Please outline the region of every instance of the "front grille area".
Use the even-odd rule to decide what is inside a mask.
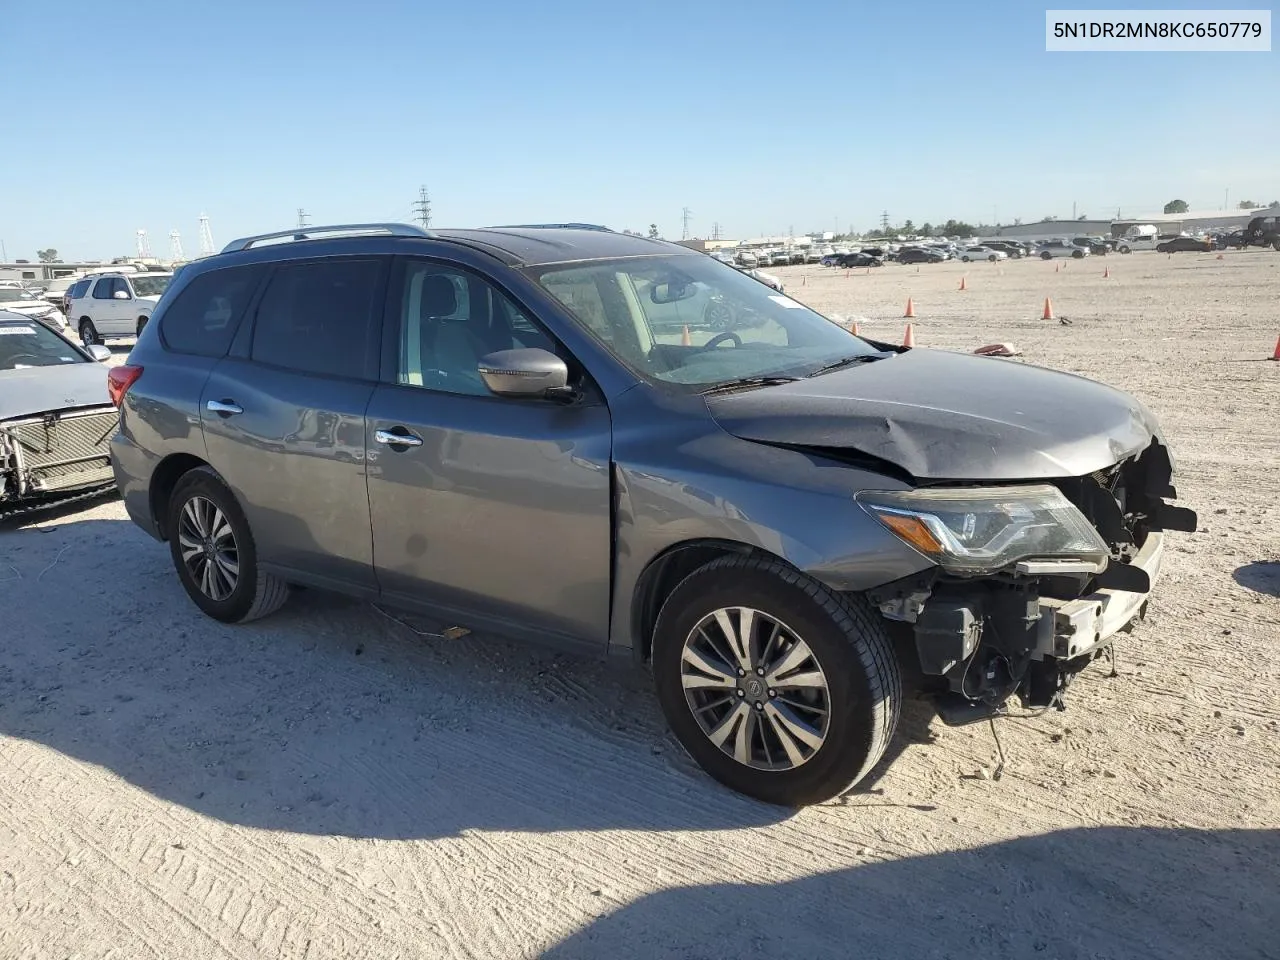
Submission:
[[[37,491],[52,491],[99,484],[110,480],[109,443],[118,428],[118,413],[113,407],[85,413],[73,412],[0,424],[0,428],[9,437],[22,479],[19,484]]]

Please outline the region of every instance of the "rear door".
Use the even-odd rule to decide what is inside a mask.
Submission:
[[[366,595],[376,593],[366,480],[365,414],[377,377],[383,300],[388,259],[378,257],[350,257],[276,264],[252,312],[252,323],[210,375],[202,395],[201,413],[209,459],[235,492],[252,528],[260,563],[290,579]]]
[[[608,635],[611,571],[611,425],[607,406],[568,353],[494,279],[453,264],[406,257],[398,261],[389,288],[382,383],[376,390],[368,410],[369,490],[378,581],[388,601],[455,615],[467,626],[491,625],[505,633],[604,646]],[[589,393],[584,400],[568,405],[549,400],[501,398],[489,393],[477,373],[477,362],[487,352],[518,347],[543,347],[563,356]]]
[[[96,280],[91,289],[86,312],[98,333],[102,335],[110,335],[114,327],[113,321],[115,317],[113,296],[115,277],[101,277]]]

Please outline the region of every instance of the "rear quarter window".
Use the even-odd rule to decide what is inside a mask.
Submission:
[[[221,357],[225,355],[247,307],[266,271],[265,266],[255,264],[210,271],[194,278],[165,310],[160,319],[161,340],[167,348],[176,352],[208,357]]]

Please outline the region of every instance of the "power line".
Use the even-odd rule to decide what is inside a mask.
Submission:
[[[431,205],[427,189],[425,185],[420,187],[419,195],[419,199],[413,206],[416,217],[419,221],[424,229],[429,228],[431,220]]]

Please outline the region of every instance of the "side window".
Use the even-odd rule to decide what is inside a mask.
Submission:
[[[127,279],[122,277],[116,277],[112,289],[112,297],[119,293],[124,293],[127,297],[132,298],[133,294]]]
[[[114,278],[101,278],[96,283],[93,293],[93,298],[99,300],[108,300],[112,298],[112,291],[114,282]]]
[[[221,357],[225,355],[240,320],[266,269],[258,264],[210,271],[194,278],[164,311],[160,319],[160,331],[163,342],[172,351],[208,357]]]
[[[400,315],[397,383],[454,393],[491,396],[478,373],[479,362],[485,355],[500,350],[536,347],[555,352],[555,343],[522,309],[485,279],[460,269],[427,262],[410,262],[404,267],[402,284],[392,295],[398,297]]]
[[[383,264],[379,259],[331,260],[284,264],[276,269],[257,308],[250,357],[254,361],[308,373],[361,379],[367,375],[371,331],[381,318],[376,315]]]

